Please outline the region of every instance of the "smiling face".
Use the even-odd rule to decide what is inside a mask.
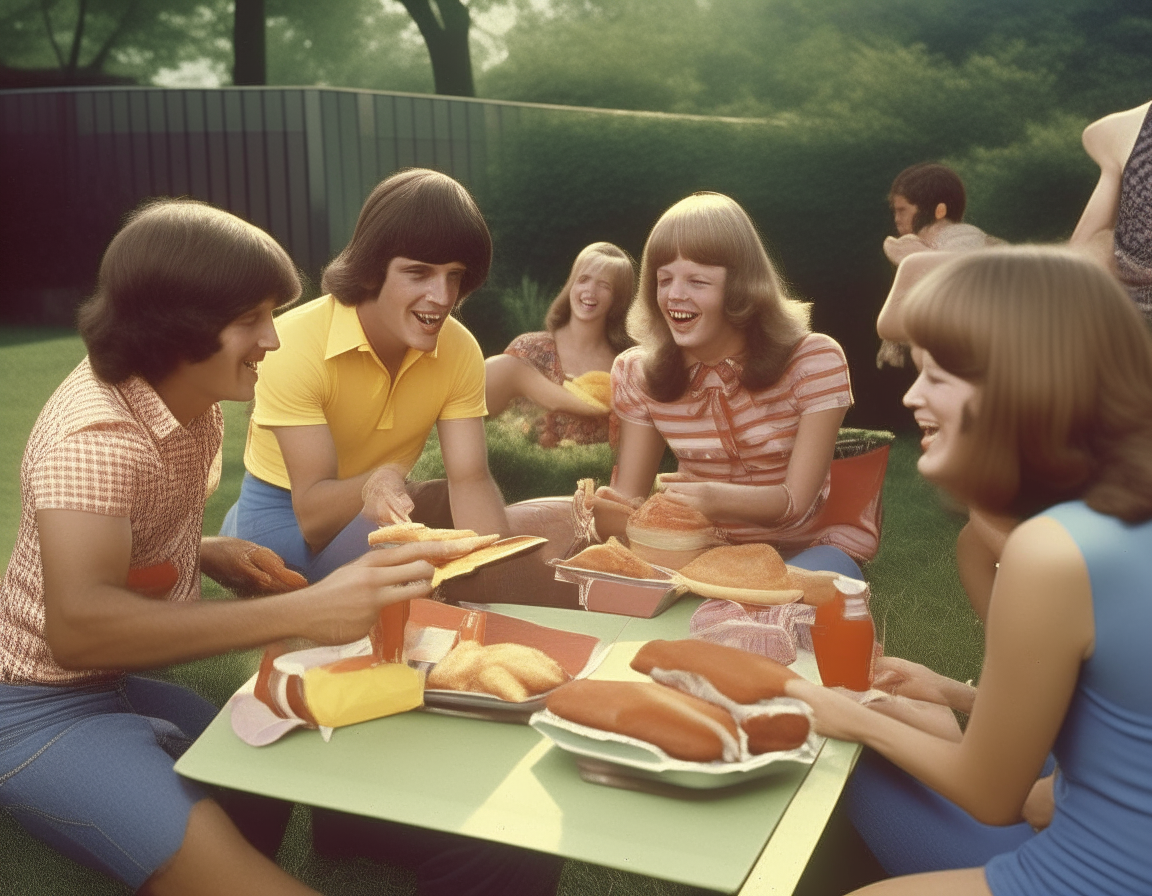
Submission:
[[[917,463],[918,470],[927,479],[945,488],[955,487],[973,449],[972,423],[980,404],[981,389],[978,385],[952,374],[940,367],[926,350],[913,346],[912,358],[920,374],[904,397],[903,403],[912,410],[923,435],[921,442],[922,454]]]
[[[457,302],[466,268],[462,262],[434,264],[396,256],[389,263],[384,282],[376,299],[355,306],[366,335],[381,361],[395,374],[408,348],[428,353],[435,349],[440,330]]]
[[[914,221],[919,209],[904,196],[898,194],[892,196],[891,207],[894,221],[898,235],[903,236],[914,232]]]
[[[678,256],[675,260],[658,268],[656,272],[657,304],[676,344],[690,360],[714,364],[726,357],[742,354],[745,342],[742,333],[729,322],[724,312],[724,290],[727,272],[724,267],[703,265]]]
[[[589,323],[605,319],[613,304],[613,292],[612,285],[603,266],[592,263],[586,263],[581,268],[575,278],[569,294],[571,319]]]
[[[156,390],[180,422],[186,424],[217,402],[226,400],[244,402],[253,400],[258,373],[258,364],[268,352],[279,348],[279,342],[273,322],[272,312],[280,303],[278,299],[269,298],[227,324],[217,336],[221,347],[209,357],[199,362],[180,362],[174,372],[155,384]]]

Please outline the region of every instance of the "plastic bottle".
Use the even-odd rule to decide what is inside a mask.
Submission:
[[[377,623],[371,634],[375,657],[378,661],[392,663],[404,662],[405,630],[410,610],[410,601],[406,600],[387,605],[381,609]]]
[[[815,621],[811,630],[814,650],[822,682],[826,686],[842,686],[855,691],[864,691],[870,688],[872,679],[874,628],[867,604],[868,586],[859,580],[842,577],[835,579],[837,597],[817,608]]]

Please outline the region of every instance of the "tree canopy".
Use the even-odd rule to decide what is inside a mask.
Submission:
[[[1023,121],[1040,120],[1059,111],[1089,118],[1146,100],[1152,80],[1152,11],[1145,0],[772,0],[327,0],[265,0],[268,83],[453,93],[558,104],[744,117],[855,115],[878,124],[938,135],[940,142],[951,143],[956,131],[972,133],[967,114],[978,107],[993,143],[1019,134]],[[230,83],[234,0],[0,0],[0,60],[7,87],[25,83],[78,83],[113,80],[140,83],[172,83],[177,74]]]

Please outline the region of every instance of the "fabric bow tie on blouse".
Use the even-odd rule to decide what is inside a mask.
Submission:
[[[689,371],[689,384],[688,391],[691,398],[698,399],[704,397],[708,391],[717,390],[726,396],[732,395],[739,387],[742,368],[739,362],[731,358],[726,358],[714,366],[698,363]]]
[[[740,377],[743,367],[736,359],[726,358],[715,365],[697,363],[689,372],[688,396],[694,400],[702,400],[713,421],[717,435],[723,446],[726,458],[733,466],[733,472],[743,473],[747,472],[740,458],[740,453],[733,434],[734,425],[732,409],[728,400],[737,393],[741,386]]]

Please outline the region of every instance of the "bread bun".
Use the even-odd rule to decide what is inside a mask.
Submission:
[[[811,726],[808,717],[799,712],[780,712],[782,713],[756,715],[745,718],[740,723],[747,736],[748,751],[753,755],[796,749],[807,740]]]
[[[765,590],[782,590],[788,578],[788,568],[778,552],[770,545],[758,543],[714,547],[704,552],[679,570],[681,576],[696,582],[734,588]]]
[[[382,527],[369,534],[368,541],[370,545],[433,541],[444,541],[478,537],[475,531],[468,529],[442,529],[430,528],[418,522],[403,522]],[[498,535],[492,539],[497,541]]]
[[[637,651],[630,666],[638,672],[651,675],[654,669],[689,672],[704,678],[722,695],[739,704],[751,704],[763,700],[784,696],[784,682],[798,677],[796,673],[772,659],[735,648],[696,639],[683,639],[674,641],[656,640],[647,642]]]
[[[656,572],[652,565],[638,556],[622,544],[615,536],[611,536],[606,543],[589,547],[562,563],[566,566],[634,578],[655,578]]]
[[[474,640],[462,640],[428,673],[427,688],[491,694],[509,702],[522,702],[559,686],[569,680],[569,675],[556,661],[538,649],[517,643],[499,643],[485,646]]]
[[[785,683],[798,675],[770,658],[722,645],[693,639],[675,641],[649,641],[637,652],[631,664],[634,670],[651,675],[664,686],[688,691],[726,705],[747,736],[747,749],[750,755],[797,749],[808,739],[811,721],[793,700],[777,701],[785,695]],[[702,687],[700,682],[706,682],[710,687]]]
[[[664,686],[649,682],[606,681],[582,679],[570,682],[547,697],[547,708],[555,715],[578,724],[631,737],[653,744],[671,757],[691,762],[734,761],[739,755],[737,725],[728,712],[707,702]]]
[[[678,569],[706,550],[723,542],[712,522],[697,510],[662,493],[658,493],[652,496],[629,516],[626,526],[626,533],[630,548],[638,555],[652,563],[673,569]]]

